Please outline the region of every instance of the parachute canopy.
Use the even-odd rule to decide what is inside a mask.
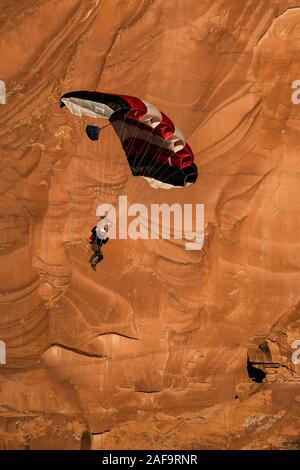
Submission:
[[[159,188],[185,187],[192,184],[196,181],[198,173],[193,154],[182,133],[169,118],[152,104],[133,96],[87,91],[75,91],[64,94],[61,98],[60,107],[66,106],[71,113],[78,116],[88,116],[92,118],[105,118],[110,121],[122,145],[133,175],[145,177],[152,187]],[[97,140],[98,136],[95,125],[88,125],[86,131],[91,140]]]
[[[95,141],[99,139],[100,130],[102,130],[97,125],[93,124],[90,124],[86,126],[86,132],[90,140]]]

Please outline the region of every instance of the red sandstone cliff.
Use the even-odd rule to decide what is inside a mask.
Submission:
[[[292,81],[299,79],[300,0],[42,0],[2,1],[0,24],[1,47],[0,76],[7,85],[7,104],[0,107],[1,178],[0,225],[1,258],[0,339],[7,343],[7,365],[0,365],[0,442],[2,448],[78,448],[86,446],[81,433],[90,432],[93,449],[120,448],[221,448],[234,449],[299,448],[300,409],[299,368],[291,362],[293,340],[300,339],[300,262],[299,237],[300,107],[291,103]],[[200,175],[195,185],[183,191],[155,191],[141,178],[132,178],[115,133],[108,127],[96,145],[84,136],[85,121],[59,109],[59,97],[69,90],[92,89],[141,96],[167,113],[185,133],[195,153]],[[127,195],[130,202],[204,203],[206,230],[204,250],[190,252],[175,241],[111,240],[104,250],[105,259],[95,275],[88,264],[89,248],[86,239],[95,220],[95,209],[100,202],[116,203],[119,195]]]

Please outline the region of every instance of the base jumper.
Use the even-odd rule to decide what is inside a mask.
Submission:
[[[107,243],[109,239],[107,234],[108,230],[108,225],[103,225],[103,221],[104,217],[99,217],[99,221],[97,225],[93,227],[91,231],[91,235],[89,238],[89,243],[92,245],[93,253],[90,258],[89,261],[93,270],[96,271],[96,265],[103,260],[103,254],[101,249],[102,245]]]

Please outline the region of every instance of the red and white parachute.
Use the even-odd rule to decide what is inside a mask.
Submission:
[[[133,175],[146,177],[151,186],[158,188],[187,187],[196,181],[198,174],[192,150],[186,142],[182,133],[166,115],[160,111],[152,104],[132,96],[86,91],[75,91],[64,94],[61,98],[60,107],[66,106],[71,113],[78,116],[88,116],[92,118],[105,118],[109,120],[119,138],[125,153]],[[92,140],[97,140],[98,134],[91,129],[88,134]]]

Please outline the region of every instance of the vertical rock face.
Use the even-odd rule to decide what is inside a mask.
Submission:
[[[299,106],[292,103],[292,83],[299,78],[300,2],[295,0],[183,0],[50,0],[46,2],[4,0],[0,19],[1,41],[0,78],[6,82],[6,104],[0,106],[1,177],[0,182],[0,231],[1,253],[0,339],[6,343],[6,364],[1,364],[0,442],[2,448],[60,449],[167,448],[299,448],[300,418],[299,365],[292,361],[293,345],[300,338],[299,170]],[[104,130],[98,143],[88,141],[84,133],[87,120],[74,117],[57,106],[61,94],[77,88],[131,94],[150,101],[171,117],[190,140],[200,173],[197,183],[186,190],[155,191],[143,180],[131,176],[118,140],[110,127]],[[95,274],[90,268],[88,238],[98,203],[117,203],[119,195],[127,195],[129,203],[203,203],[205,207],[205,243],[202,251],[187,251],[177,240],[112,240],[104,248],[104,260]]]

